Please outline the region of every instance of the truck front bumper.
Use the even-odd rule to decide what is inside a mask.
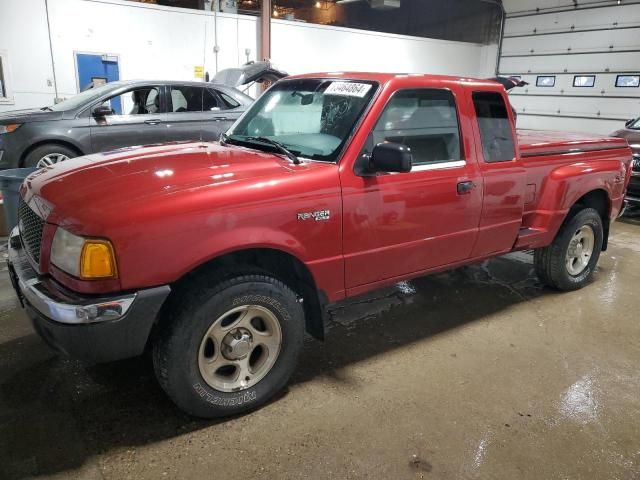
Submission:
[[[144,351],[151,329],[170,290],[168,285],[131,292],[125,292],[108,296],[80,295],[65,288],[49,276],[39,276],[31,266],[19,237],[18,230],[11,231],[8,249],[9,254],[8,265],[12,284],[21,303],[32,322],[36,331],[50,346],[72,357],[98,362],[106,362],[140,355]]]

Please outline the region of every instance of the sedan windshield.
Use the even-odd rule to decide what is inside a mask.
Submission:
[[[274,145],[258,139],[265,138],[277,143],[296,155],[311,159],[330,161],[335,161],[377,88],[375,83],[327,79],[298,79],[281,81],[275,85],[257,100],[247,112],[228,132],[227,142],[241,144],[249,144],[253,147],[275,149]]]

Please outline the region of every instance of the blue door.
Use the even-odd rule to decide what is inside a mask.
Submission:
[[[117,57],[110,55],[86,54],[76,53],[77,74],[80,92],[100,83],[106,83],[119,80],[119,69]],[[121,109],[120,100],[116,98],[116,102],[111,104],[112,108],[115,110],[117,114],[122,114]]]

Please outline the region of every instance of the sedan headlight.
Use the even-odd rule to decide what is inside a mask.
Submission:
[[[4,134],[13,132],[14,131],[22,125],[20,124],[7,124],[3,125],[0,125],[0,134]]]
[[[110,242],[106,240],[86,238],[75,235],[61,228],[57,228],[52,244],[50,259],[51,263],[65,272],[76,277],[87,280],[111,278],[117,278],[117,271],[114,251]]]

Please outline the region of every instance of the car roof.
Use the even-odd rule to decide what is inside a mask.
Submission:
[[[217,87],[234,88],[227,85],[201,81],[192,81],[170,80],[166,80],[152,79],[148,80],[144,79],[136,79],[132,80],[119,80],[107,83],[109,85],[121,87],[120,86],[150,85],[176,85],[199,86],[213,86]]]

